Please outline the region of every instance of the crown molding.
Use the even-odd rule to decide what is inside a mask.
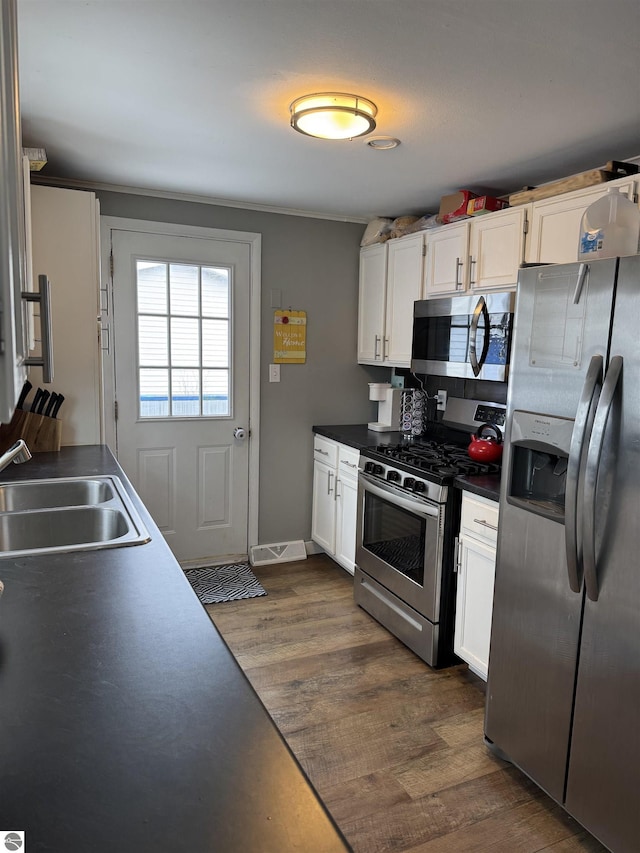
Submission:
[[[365,217],[356,217],[265,205],[234,200],[209,197],[196,194],[172,192],[160,190],[57,177],[31,173],[31,181],[35,184],[62,187],[66,188],[120,193],[158,198],[225,207],[250,210],[259,212],[360,224],[367,224],[369,219]]]

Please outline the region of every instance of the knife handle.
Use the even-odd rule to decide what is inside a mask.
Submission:
[[[23,409],[25,401],[32,387],[32,383],[27,379],[24,384],[18,400],[16,408],[19,409]]]
[[[50,392],[47,390],[43,390],[42,395],[39,402],[37,413],[42,415],[46,404],[50,396]]]
[[[51,413],[57,400],[58,394],[54,392],[52,392],[46,407],[43,412],[44,416],[51,417]]]
[[[63,394],[58,394],[56,401],[52,409],[50,416],[55,419],[62,404],[65,398]]]
[[[44,392],[42,388],[37,388],[32,402],[30,411],[35,414],[41,398]]]

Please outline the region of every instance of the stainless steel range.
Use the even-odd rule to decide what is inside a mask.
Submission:
[[[383,444],[362,449],[359,473],[357,538],[354,600],[431,666],[442,666],[453,662],[453,635],[455,592],[455,540],[459,526],[460,491],[451,485],[455,476],[498,473],[499,466],[471,461],[466,450],[470,437],[480,424],[490,422],[502,429],[504,423],[505,405],[450,398],[443,425],[433,424],[418,439],[405,439],[399,444]]]

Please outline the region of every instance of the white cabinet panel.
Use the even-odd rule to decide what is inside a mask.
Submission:
[[[410,367],[413,318],[413,302],[422,297],[423,265],[425,246],[425,238],[423,232],[362,249],[360,256],[359,303],[358,322],[358,362],[403,367]]]
[[[385,361],[391,365],[409,367],[411,360],[411,345],[413,329],[413,303],[421,298],[422,290],[424,237],[421,233],[413,236],[390,241],[388,247],[387,293],[384,351]]]
[[[353,575],[355,568],[356,533],[357,511],[357,479],[342,476],[338,479],[336,530],[336,546],[335,559]]]
[[[317,543],[341,565],[353,575],[355,567],[356,528],[357,518],[357,483],[359,451],[353,448],[317,435],[314,438],[314,464],[312,526],[312,539]]]
[[[634,197],[636,183],[631,179],[626,178],[600,185],[596,187],[565,194],[536,202],[532,206],[532,217],[526,261],[533,263],[571,263],[577,261],[578,244],[581,220],[585,210],[595,200],[605,195],[611,186],[617,186],[630,198]]]
[[[488,668],[496,556],[496,548],[499,507],[498,502],[463,491],[460,535],[458,545],[456,607],[454,638],[454,652],[467,663],[474,672],[486,680]]]
[[[454,652],[467,662],[473,671],[486,680],[488,667],[495,569],[495,549],[470,537],[461,537],[460,544],[454,646]]]
[[[374,363],[383,361],[383,345],[386,305],[387,267],[387,244],[380,244],[364,248],[360,251],[358,323],[358,363]]]
[[[336,517],[335,508],[335,495],[336,473],[335,468],[329,466],[322,462],[315,460],[314,465],[313,489],[312,528],[312,539],[322,546],[328,553],[335,554]]]
[[[519,269],[524,259],[525,236],[527,217],[532,205],[524,205],[492,214],[475,217],[470,224],[470,236],[469,283],[472,289],[483,291],[494,288],[502,290],[516,287]]]
[[[447,225],[429,232],[427,236],[427,252],[425,270],[425,284],[424,291],[427,298],[434,296],[462,293],[466,290],[469,231],[469,221]]]
[[[48,388],[64,395],[65,400],[60,412],[63,445],[97,444],[101,442],[101,357],[98,333],[99,292],[98,205],[94,193],[35,185],[31,189],[32,243],[34,277],[46,273],[51,283],[52,321],[54,361],[54,380]],[[36,368],[31,370],[31,380],[35,386],[41,385],[41,370]]]

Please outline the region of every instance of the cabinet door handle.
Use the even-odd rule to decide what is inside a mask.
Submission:
[[[459,273],[460,268],[463,266],[463,263],[459,256],[456,259],[455,282],[455,286],[458,290],[462,285],[462,281],[460,280]]]
[[[23,362],[26,367],[34,366],[42,368],[43,383],[51,383],[54,377],[53,360],[52,326],[51,307],[51,292],[50,283],[46,275],[38,275],[39,288],[37,292],[21,291],[22,300],[28,302],[40,302],[41,346],[42,354],[38,357],[26,357]]]
[[[381,360],[385,361],[388,357],[388,351],[389,339],[390,338],[387,337],[383,338],[383,359]]]
[[[338,498],[343,496],[342,495],[342,494],[338,492],[338,484],[340,483],[340,479],[336,477],[336,484],[334,494],[334,499],[336,502]]]
[[[328,451],[325,451],[320,448],[315,448],[315,452],[319,453],[328,457],[329,453]]]
[[[474,259],[472,255],[469,255],[470,274],[470,278],[469,282],[471,286],[472,285],[476,284],[476,281],[473,276],[474,267],[476,263],[476,259]]]
[[[333,472],[329,471],[328,474],[328,485],[327,494],[329,495],[331,494],[333,490],[331,486],[331,481],[333,476],[334,476]]]
[[[350,462],[344,459],[340,459],[340,463],[345,465],[351,468],[357,469],[358,468],[357,464],[353,463]]]
[[[474,523],[484,526],[496,531],[498,530],[498,527],[494,525],[483,519],[480,519],[474,518]]]
[[[376,361],[379,357],[379,344],[381,340],[381,338],[379,335],[375,335],[374,352],[374,358]]]

